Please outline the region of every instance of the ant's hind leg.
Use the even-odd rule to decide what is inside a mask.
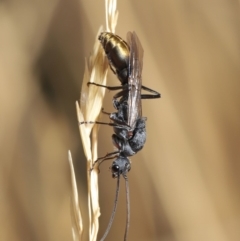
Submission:
[[[161,98],[161,94],[158,92],[142,85],[141,87],[142,89],[151,93],[153,94],[141,94],[141,99],[150,99]]]

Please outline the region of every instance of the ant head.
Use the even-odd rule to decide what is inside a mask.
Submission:
[[[123,156],[119,155],[121,156],[118,156],[116,160],[112,163],[111,169],[112,173],[112,177],[115,178],[119,177],[121,174],[124,175],[128,172],[130,171],[131,167],[130,161],[127,157]]]

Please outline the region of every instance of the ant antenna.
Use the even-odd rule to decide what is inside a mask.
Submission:
[[[125,180],[126,197],[126,202],[127,208],[126,206],[127,215],[126,224],[124,237],[124,241],[128,240],[127,239],[128,232],[129,228],[130,220],[130,200],[129,189],[129,185],[127,175],[123,175],[123,176]]]
[[[100,240],[100,241],[104,241],[108,234],[111,228],[116,212],[117,205],[119,193],[120,181],[120,175],[118,175],[117,180],[117,185],[116,194],[114,202],[114,205],[110,220],[107,228],[103,236]]]

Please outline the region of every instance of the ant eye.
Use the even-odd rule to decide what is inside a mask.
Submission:
[[[118,165],[113,165],[111,169],[112,169],[112,172],[116,173],[114,172],[119,172],[119,168],[120,169]]]

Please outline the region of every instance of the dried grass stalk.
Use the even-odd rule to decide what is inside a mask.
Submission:
[[[108,62],[98,39],[99,33],[103,31],[101,26],[97,35],[92,53],[88,60],[85,61],[85,70],[80,99],[80,107],[78,102],[76,102],[76,106],[78,122],[89,121],[96,121],[100,113],[106,89],[97,87],[92,85],[87,88],[87,82],[94,82],[99,84],[106,85],[106,79],[108,67]],[[84,125],[79,125],[80,134],[81,136],[85,155],[87,159],[88,196],[89,220],[89,241],[96,241],[99,227],[99,220],[100,212],[98,186],[98,170],[89,171],[93,163],[97,158],[98,125],[86,124]],[[78,200],[78,194],[73,165],[70,152],[69,153],[69,160],[71,172],[72,186],[72,218],[73,222],[72,226],[73,240],[82,240],[83,227],[80,206]],[[106,12],[106,31],[115,32],[116,22],[117,24],[118,13],[116,9],[117,1],[115,0],[105,0]]]

